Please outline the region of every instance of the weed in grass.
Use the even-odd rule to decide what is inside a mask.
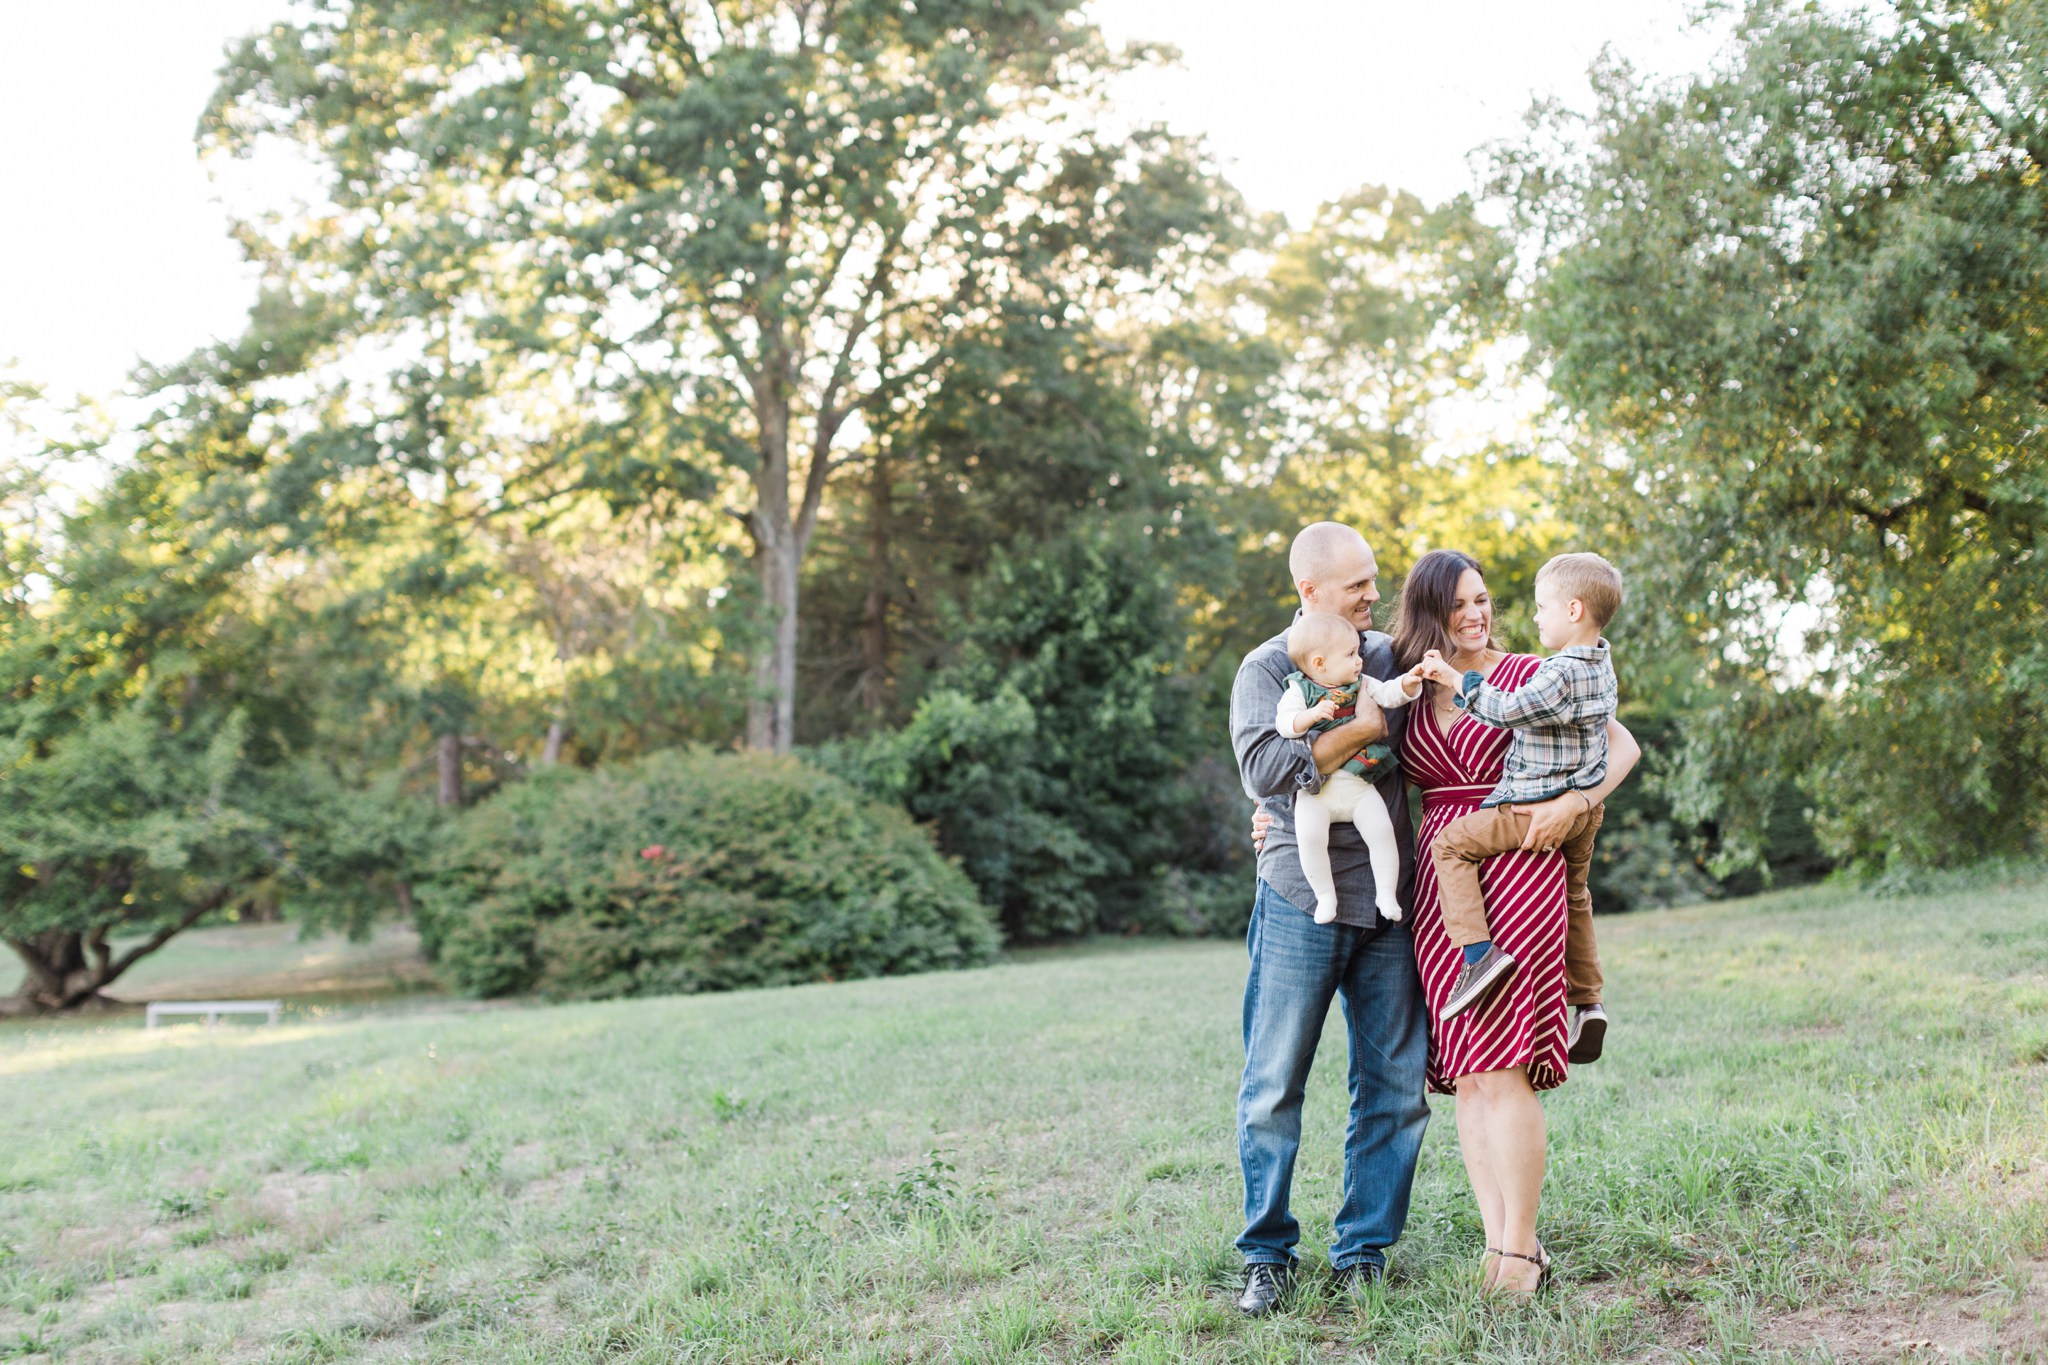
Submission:
[[[953,1150],[936,1148],[927,1152],[923,1163],[907,1166],[897,1173],[895,1184],[884,1196],[885,1207],[894,1216],[908,1218],[945,1208],[959,1197],[955,1166],[950,1159]]]
[[[713,1117],[722,1123],[731,1123],[749,1117],[758,1117],[761,1111],[760,1102],[756,1099],[732,1095],[722,1089],[712,1091],[708,1100]]]
[[[156,1202],[156,1211],[159,1221],[175,1221],[195,1216],[207,1206],[204,1198],[190,1191],[176,1191],[160,1196]]]
[[[59,1320],[54,1314],[45,1314],[32,1329],[18,1329],[11,1341],[0,1337],[0,1359],[13,1359],[54,1353],[57,1345],[49,1333]]]

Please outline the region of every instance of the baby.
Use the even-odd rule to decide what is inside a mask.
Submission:
[[[1327,777],[1319,793],[1301,792],[1295,797],[1294,818],[1300,865],[1317,898],[1313,920],[1322,925],[1335,921],[1338,905],[1328,847],[1331,823],[1351,820],[1367,846],[1379,915],[1400,921],[1403,913],[1396,896],[1399,874],[1399,851],[1392,822],[1372,783],[1394,771],[1395,757],[1391,747],[1376,742]],[[1289,676],[1276,711],[1275,726],[1283,736],[1294,738],[1336,727],[1351,718],[1360,690],[1384,709],[1404,705],[1422,690],[1421,676],[1415,671],[1384,682],[1362,679],[1358,630],[1343,618],[1329,613],[1304,613],[1287,632],[1288,654],[1298,671]]]
[[[1439,1017],[1446,1020],[1477,1003],[1516,969],[1515,960],[1494,943],[1479,878],[1485,859],[1520,849],[1530,816],[1520,807],[1575,792],[1586,805],[1560,843],[1566,866],[1568,988],[1575,997],[1591,993],[1595,1002],[1581,1006],[1572,1024],[1570,1061],[1596,1059],[1606,1027],[1606,1014],[1597,1002],[1598,961],[1593,942],[1587,872],[1605,809],[1587,794],[1607,777],[1608,725],[1617,707],[1617,686],[1604,629],[1622,602],[1623,584],[1618,570],[1596,553],[1558,555],[1543,566],[1535,580],[1535,623],[1543,646],[1554,651],[1516,691],[1496,690],[1477,672],[1458,673],[1433,650],[1416,667],[1422,677],[1453,690],[1456,704],[1487,725],[1514,729],[1500,783],[1477,810],[1450,822],[1431,845],[1446,932],[1466,960]]]

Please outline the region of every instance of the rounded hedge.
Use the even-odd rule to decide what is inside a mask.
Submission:
[[[505,790],[457,820],[419,901],[422,935],[445,977],[457,988],[483,997],[532,990],[560,999],[689,992],[882,975],[979,964],[994,958],[999,932],[965,876],[899,808],[864,797],[845,781],[783,756],[664,752],[628,765],[592,770],[550,769]]]

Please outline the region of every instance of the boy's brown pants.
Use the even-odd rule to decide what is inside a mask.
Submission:
[[[1480,882],[1480,866],[1486,859],[1519,849],[1531,818],[1525,809],[1502,805],[1481,809],[1452,820],[1432,843],[1431,852],[1439,884],[1443,922],[1452,943],[1460,948],[1492,939]],[[1588,875],[1595,838],[1604,818],[1604,805],[1595,805],[1574,822],[1560,847],[1565,859],[1568,914],[1565,960],[1568,1005],[1599,1003],[1603,982],[1593,930]]]

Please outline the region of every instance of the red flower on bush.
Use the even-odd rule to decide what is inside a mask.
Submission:
[[[667,851],[663,845],[655,844],[642,849],[639,856],[646,860],[655,860],[667,858]]]

